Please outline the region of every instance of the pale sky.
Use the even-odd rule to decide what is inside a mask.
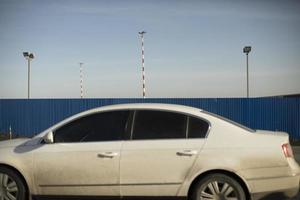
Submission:
[[[250,96],[254,97],[300,93],[300,0],[250,0],[202,0],[195,1],[159,0],[137,1],[123,0],[117,1],[57,0],[0,0],[0,98],[27,98],[27,64],[22,54],[23,50],[35,53],[36,57],[32,62],[31,75],[31,98],[80,98],[79,71],[79,62],[84,62],[84,97],[89,98],[124,97],[142,97],[141,64],[141,42],[137,31],[146,30],[145,39],[146,93],[147,97],[246,97],[246,58],[242,51],[244,45],[252,45],[252,51],[249,55],[250,85]]]

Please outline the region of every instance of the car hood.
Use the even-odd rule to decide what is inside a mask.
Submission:
[[[9,140],[1,141],[0,144],[0,148],[13,147],[14,147],[24,144],[31,139],[27,138],[20,138],[18,139]]]

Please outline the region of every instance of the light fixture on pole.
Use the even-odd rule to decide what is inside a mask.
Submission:
[[[31,59],[32,61],[35,57],[33,53],[25,52],[23,52],[23,55],[28,62],[28,99],[30,99],[30,69]]]
[[[246,55],[246,61],[247,73],[246,71],[247,75],[247,98],[249,98],[249,69],[248,58],[248,54],[249,54],[251,50],[251,46],[245,46],[243,49],[243,53],[247,54]]]

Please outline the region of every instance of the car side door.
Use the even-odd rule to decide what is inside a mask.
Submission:
[[[35,151],[34,156],[35,167],[34,172],[35,182],[38,187],[39,194],[46,195],[62,195],[66,196],[70,195],[75,196],[87,195],[104,196],[120,196],[119,179],[120,153],[123,137],[128,127],[129,111],[108,111],[94,114],[77,119],[66,124],[54,131],[54,144],[43,144]]]
[[[180,113],[156,110],[138,110],[134,113],[130,140],[124,142],[121,152],[121,167],[120,174],[121,196],[175,196],[179,188],[184,181],[196,158],[204,143],[206,134],[210,125],[206,122],[199,124],[197,118]],[[187,137],[190,132],[190,139]]]

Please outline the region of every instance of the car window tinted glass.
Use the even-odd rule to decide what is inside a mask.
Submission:
[[[133,139],[157,139],[178,138],[186,138],[186,116],[178,113],[169,112],[161,111],[154,111],[146,110],[144,111],[137,111],[136,113],[133,132]]]
[[[209,126],[208,122],[205,121],[201,119],[189,116],[188,134],[188,138],[205,138],[208,130]]]
[[[107,112],[99,113],[91,115],[75,120],[64,126],[55,131],[55,136],[54,138],[55,142],[77,142],[100,141],[108,141],[121,140],[127,128],[128,117],[129,115],[129,111],[115,111],[111,112]]]

